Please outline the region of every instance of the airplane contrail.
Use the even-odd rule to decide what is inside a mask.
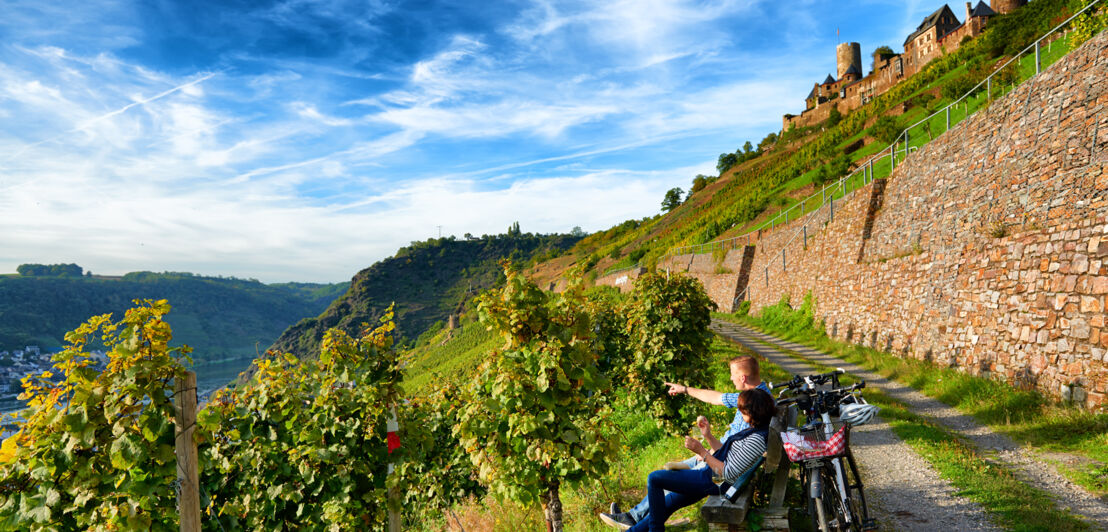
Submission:
[[[5,163],[35,147],[56,141],[70,134],[81,131],[95,124],[123,113],[137,106],[141,106],[165,97],[188,87],[196,85],[215,76],[219,72],[212,72],[196,79],[168,89],[149,98],[138,100],[122,107],[86,121],[76,127],[50,138],[26,145],[16,152],[4,159]]]

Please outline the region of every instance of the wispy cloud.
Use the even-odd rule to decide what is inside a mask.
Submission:
[[[112,1],[56,4],[16,0],[5,4],[0,61],[0,273],[24,262],[77,262],[94,271],[183,270],[280,280],[341,280],[411,241],[434,235],[439,224],[450,234],[500,232],[514,220],[533,232],[565,231],[578,224],[590,231],[655,213],[664,191],[712,170],[717,155],[779,128],[781,113],[799,110],[809,84],[835,65],[828,21],[795,11],[797,6],[751,0],[614,2],[553,1],[419,6],[384,2],[292,0],[253,4]],[[877,9],[867,6],[840,16],[863,17]],[[888,4],[894,20],[915,16]]]

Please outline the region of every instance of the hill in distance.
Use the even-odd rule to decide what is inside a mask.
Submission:
[[[37,345],[48,351],[63,346],[64,335],[95,315],[110,313],[118,320],[135,299],[167,299],[173,308],[167,319],[174,332],[173,345],[187,344],[194,349],[192,356],[196,364],[253,357],[267,346],[289,326],[306,316],[316,315],[347,289],[348,283],[326,284],[302,283],[264,284],[255,280],[203,276],[179,272],[134,272],[118,277],[84,275],[78,265],[22,265],[16,275],[0,275],[0,350],[20,349],[28,345]]]
[[[540,235],[520,232],[517,222],[506,234],[460,239],[447,237],[412,243],[395,254],[359,272],[353,277],[348,291],[336,300],[319,316],[301,321],[283,333],[272,348],[302,356],[317,354],[324,332],[330,328],[339,328],[356,337],[366,326],[374,327],[390,305],[395,304],[397,330],[400,338],[410,343],[440,322],[446,322],[451,315],[458,315],[462,305],[474,295],[497,285],[503,278],[499,264],[500,259],[506,258],[522,266],[556,257],[577,243],[581,237],[572,235]]]

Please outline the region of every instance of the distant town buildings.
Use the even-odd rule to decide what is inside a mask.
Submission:
[[[815,84],[805,100],[805,110],[799,115],[786,114],[783,119],[783,128],[812,126],[826,120],[834,107],[843,114],[866,104],[898,83],[920,71],[929,61],[958,49],[966,41],[982,33],[990,17],[1010,12],[1027,3],[1027,0],[992,0],[992,6],[980,0],[974,7],[969,1],[965,3],[964,20],[960,21],[947,3],[925,18],[905,40],[902,53],[879,49],[873,53],[873,67],[869,74],[863,77],[860,43],[840,43],[836,49],[836,78],[830,74],[821,82]]]
[[[49,369],[52,365],[52,357],[50,353],[44,353],[39,346],[31,345],[20,349],[0,350],[0,412],[9,412],[22,408],[23,403],[17,400],[17,396],[23,391],[22,379],[28,375],[38,374]],[[103,369],[108,361],[106,354],[98,350],[88,353],[88,357],[92,362],[92,368]],[[64,376],[55,373],[53,378],[57,380]]]

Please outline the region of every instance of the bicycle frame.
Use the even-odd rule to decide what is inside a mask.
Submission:
[[[868,517],[868,506],[865,500],[863,484],[849,446],[849,432],[844,456],[831,458],[823,457],[803,461],[802,465],[807,481],[807,495],[815,512],[812,516],[818,526],[826,530],[830,527],[826,513],[828,505],[839,506],[834,511],[843,521],[836,523],[836,529],[866,529],[873,523]],[[825,439],[831,437],[835,431],[831,418],[831,410],[842,402],[843,396],[863,387],[863,383],[848,388],[840,388],[837,377],[841,370],[832,373],[802,377],[797,376],[791,382],[778,385],[774,387],[787,385],[796,394],[788,408],[804,410],[806,425],[811,425],[818,422]],[[826,468],[828,480],[834,484],[833,491],[827,492],[822,471]],[[829,380],[832,388],[830,392],[817,390],[818,385],[827,384]],[[847,481],[846,467],[850,468],[855,483]],[[857,497],[852,496],[852,489],[858,489]],[[834,500],[825,501],[829,494]],[[828,405],[829,400],[834,401],[834,405]]]
[[[846,485],[846,481],[841,458],[834,458],[830,460],[835,476],[835,486],[844,505],[849,506],[850,495]],[[833,426],[829,411],[817,398],[817,403],[812,410],[805,412],[808,424],[814,421],[811,417],[812,413],[818,412],[825,437],[831,437],[833,433]],[[807,376],[803,379],[809,392],[816,392],[816,386],[811,377]],[[846,520],[846,527],[850,526],[854,517],[850,511],[846,511],[843,516]],[[839,388],[837,373],[830,376],[832,388]]]

